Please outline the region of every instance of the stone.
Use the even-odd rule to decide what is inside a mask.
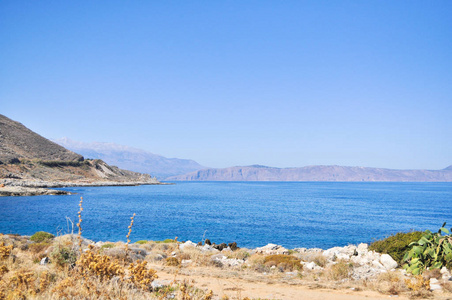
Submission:
[[[362,243],[360,243],[357,248],[358,255],[360,255],[364,253],[367,253],[368,251],[368,244]]]
[[[167,257],[161,254],[158,254],[154,256],[154,260],[159,261],[160,261],[166,258]]]
[[[398,264],[390,255],[386,254],[382,254],[380,258],[380,261],[383,266],[388,270],[395,269],[398,265]]]
[[[195,247],[198,245],[191,241],[187,241],[184,243],[179,245],[179,249],[182,250],[187,247]]]
[[[430,281],[430,289],[431,291],[435,291],[442,290],[442,288],[439,282],[436,278],[431,278]]]
[[[170,285],[171,281],[169,280],[155,280],[151,283],[151,287],[154,289],[157,289],[162,288],[166,286]]]
[[[383,270],[388,269],[385,266],[378,261],[372,261],[372,266],[376,268],[376,269]]]
[[[209,239],[205,239],[205,245],[212,245],[211,241]]]
[[[255,253],[260,253],[269,255],[280,254],[288,254],[289,252],[287,249],[279,245],[273,244],[271,243],[259,248],[254,249]]]
[[[232,251],[234,251],[238,249],[237,244],[236,242],[232,242],[234,243],[229,243],[228,245]]]
[[[50,259],[47,257],[45,257],[41,259],[40,264],[41,265],[45,265],[49,263],[50,263]]]
[[[204,246],[200,248],[201,251],[206,252],[216,252],[220,251],[207,244],[204,245]]]

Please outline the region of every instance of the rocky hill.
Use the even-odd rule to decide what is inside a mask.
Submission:
[[[67,149],[43,137],[27,128],[23,125],[0,114],[0,187],[6,186],[37,187],[57,187],[79,185],[126,185],[149,184],[159,184],[157,180],[149,175],[120,169],[110,165],[99,159],[86,159],[82,156]]]
[[[256,165],[251,166],[241,166],[218,169],[206,169],[179,176],[170,177],[168,180],[181,181],[382,181],[405,182],[452,182],[452,166],[446,168],[442,170],[398,170],[378,168],[336,166],[309,166],[298,168],[278,168]]]
[[[61,146],[37,134],[18,122],[12,120],[3,115],[0,114],[0,163],[6,164],[12,162],[17,162],[18,159],[37,159],[49,161],[83,161],[83,156],[80,155],[68,150]]]
[[[206,168],[195,161],[187,159],[169,158],[139,149],[112,143],[103,143],[99,142],[87,143],[75,141],[67,138],[53,140],[60,145],[66,148],[81,154],[86,158],[97,159],[101,159],[106,162],[128,170],[152,174],[159,179],[164,179],[171,176],[181,175]]]

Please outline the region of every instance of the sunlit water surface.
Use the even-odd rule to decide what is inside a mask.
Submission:
[[[0,232],[28,235],[41,230],[57,234],[63,234],[72,231],[72,226],[68,218],[76,224],[79,199],[83,195],[83,236],[96,241],[125,241],[131,216],[136,213],[131,240],[160,240],[177,237],[182,240],[200,241],[204,236],[215,242],[237,242],[240,247],[254,247],[275,243],[291,248],[298,247],[313,247],[326,248],[371,241],[399,231],[420,230],[437,230],[445,221],[452,227],[452,183],[350,183],[328,182],[179,182],[174,185],[163,185],[128,187],[103,187],[65,188],[78,195],[61,196],[0,197]]]

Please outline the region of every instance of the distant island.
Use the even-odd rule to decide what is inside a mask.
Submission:
[[[240,166],[214,169],[216,168],[205,169],[183,175],[170,177],[166,180],[175,181],[330,181],[381,182],[452,182],[452,165],[442,170],[399,170],[380,168],[359,167],[337,166],[309,166],[297,168],[279,168],[257,165],[251,166]]]
[[[46,189],[52,187],[79,186],[133,185],[150,184],[161,184],[158,180],[150,175],[121,169],[115,166],[111,166],[99,159],[86,159],[82,156],[63,147],[43,137],[27,128],[23,125],[0,114],[0,196],[55,194],[65,194],[65,191]]]

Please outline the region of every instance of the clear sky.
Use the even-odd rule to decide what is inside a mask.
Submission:
[[[206,166],[217,167],[257,164],[282,167],[328,164],[369,167],[442,169],[452,163],[452,1],[142,1],[5,1],[0,1],[0,112],[48,138],[66,137],[83,142],[110,142],[136,147],[169,157],[191,158]]]

